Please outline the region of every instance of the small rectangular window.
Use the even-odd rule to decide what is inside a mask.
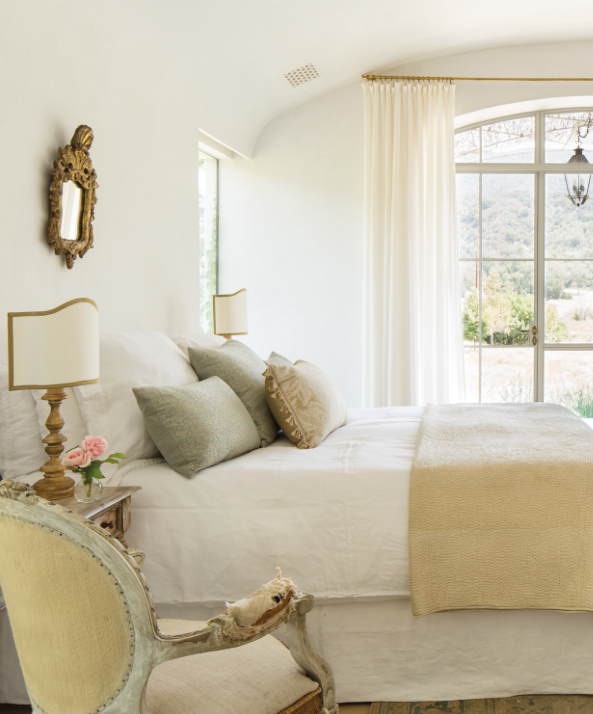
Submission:
[[[199,239],[200,243],[199,262],[200,288],[200,327],[202,333],[213,333],[212,296],[217,293],[218,287],[218,160],[200,151],[199,156],[198,181],[199,207]]]

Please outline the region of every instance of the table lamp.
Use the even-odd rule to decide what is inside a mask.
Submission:
[[[213,295],[213,300],[214,334],[220,335],[228,339],[233,335],[247,335],[247,314],[246,289],[242,289],[235,293],[228,295]]]
[[[59,500],[73,495],[74,481],[63,474],[66,469],[60,459],[66,437],[61,433],[64,423],[59,411],[61,402],[68,397],[63,388],[98,382],[99,378],[99,339],[97,306],[92,300],[81,298],[66,303],[54,309],[40,312],[18,312],[8,313],[8,344],[9,390],[28,389],[47,389],[42,398],[50,404],[50,412],[46,424],[49,434],[42,440],[49,458],[39,469],[45,476],[32,487],[38,495],[50,500]]]

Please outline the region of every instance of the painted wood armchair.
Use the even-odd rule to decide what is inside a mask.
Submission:
[[[3,480],[0,485],[0,577],[17,649],[35,714],[89,714],[93,713],[150,714],[337,714],[332,673],[327,663],[311,650],[306,630],[305,615],[313,606],[313,596],[298,592],[287,597],[261,622],[245,628],[227,613],[206,623],[157,619],[146,583],[139,567],[143,557],[140,551],[128,550],[100,528],[56,504],[39,498],[24,484]],[[268,634],[286,624],[289,648]]]

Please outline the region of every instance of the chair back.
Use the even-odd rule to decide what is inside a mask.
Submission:
[[[143,650],[145,661],[155,626],[155,616],[145,583],[135,563],[122,546],[95,525],[57,505],[36,496],[26,485],[4,480],[0,486],[0,578],[16,646],[28,691],[35,708],[51,714],[85,714],[109,707],[125,689],[135,666],[139,650]]]

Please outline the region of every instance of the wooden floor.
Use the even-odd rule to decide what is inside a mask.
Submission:
[[[340,707],[340,714],[368,714],[370,708],[370,704],[342,704]],[[0,704],[0,714],[31,714],[31,708],[27,706],[22,706],[7,704]]]

